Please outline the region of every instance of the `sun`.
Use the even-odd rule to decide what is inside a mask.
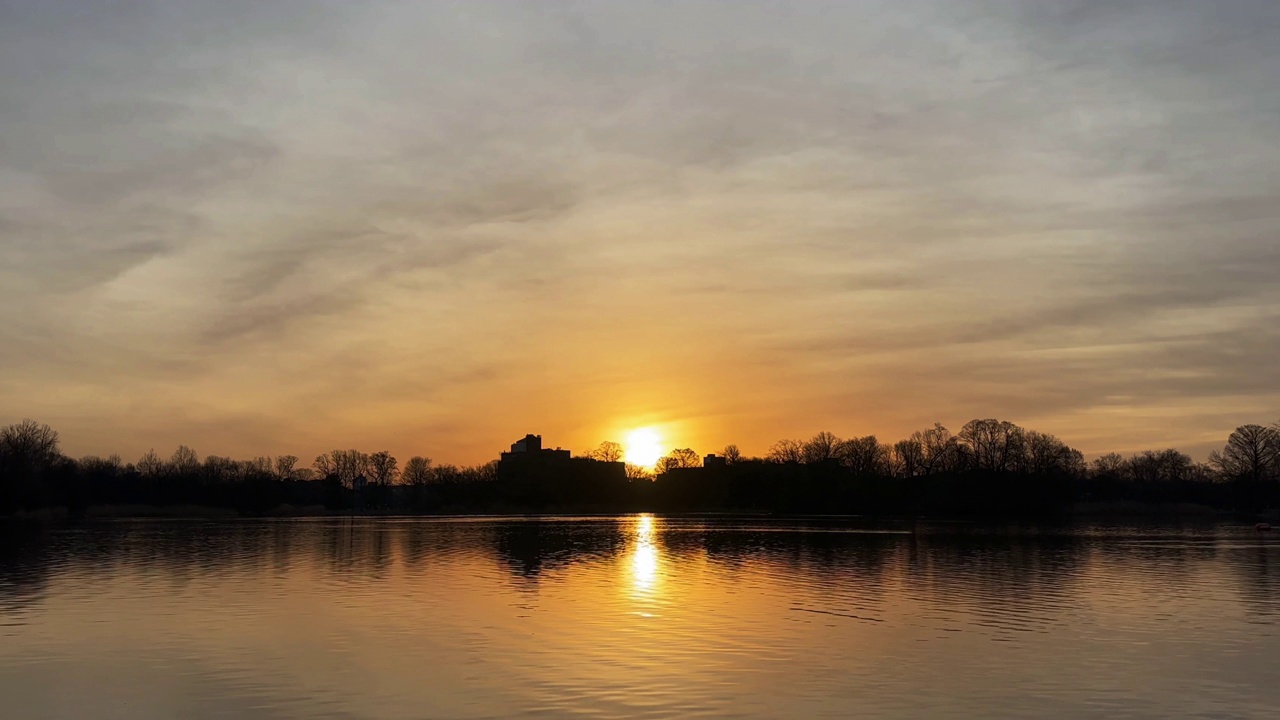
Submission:
[[[664,453],[659,435],[653,428],[640,428],[631,431],[627,436],[625,446],[625,462],[647,468],[654,466]]]

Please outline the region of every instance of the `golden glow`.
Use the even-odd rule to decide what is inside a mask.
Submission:
[[[632,565],[633,583],[636,590],[643,593],[650,592],[658,579],[659,571],[659,557],[654,536],[654,519],[652,515],[642,513],[637,520],[635,530],[635,546],[632,558]]]
[[[627,463],[648,468],[652,468],[664,454],[660,436],[654,428],[640,428],[632,431],[627,435],[624,458]]]

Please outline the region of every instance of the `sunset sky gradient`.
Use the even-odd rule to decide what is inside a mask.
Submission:
[[[973,417],[997,417],[1057,435],[1089,454],[1175,445],[1201,458],[1239,424],[1280,420],[1280,3],[1270,0],[1197,1],[564,3],[0,0],[0,424],[30,417],[57,427],[70,454],[167,452],[182,442],[207,455],[314,454],[338,446],[481,463],[528,431],[576,451],[651,425],[669,442],[707,452],[734,441],[752,455],[776,440],[824,431],[894,440],[940,420],[954,430]]]

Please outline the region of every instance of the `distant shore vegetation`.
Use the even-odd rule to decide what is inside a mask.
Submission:
[[[57,431],[31,419],[0,428],[0,515],[36,514],[54,509],[72,516],[113,515],[103,508],[169,508],[140,514],[230,513],[248,515],[304,513],[721,512],[1032,516],[1066,512],[1081,506],[1133,508],[1151,504],[1191,506],[1254,514],[1280,508],[1280,424],[1239,426],[1204,464],[1173,448],[1146,451],[1127,456],[1111,453],[1086,462],[1083,454],[1056,437],[997,419],[974,419],[954,432],[939,423],[890,444],[872,435],[847,439],[825,431],[806,439],[780,440],[762,457],[747,457],[733,444],[705,456],[689,448],[673,449],[651,469],[623,463],[622,447],[611,441],[570,458],[566,451],[546,451],[547,462],[530,462],[512,452],[486,464],[461,468],[417,455],[402,462],[386,451],[331,450],[306,463],[291,455],[245,459],[201,455],[184,445],[164,457],[153,450],[128,463],[119,456],[71,458],[62,453]]]

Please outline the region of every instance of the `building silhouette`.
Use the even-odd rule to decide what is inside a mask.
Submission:
[[[505,497],[522,506],[553,508],[560,505],[601,502],[614,498],[627,483],[625,463],[604,461],[583,457],[573,457],[569,450],[543,448],[541,435],[528,434],[512,444],[510,451],[500,453],[497,476]]]
[[[511,445],[511,451],[500,453],[500,463],[505,463],[512,467],[520,467],[531,463],[564,462],[572,459],[570,451],[558,448],[554,449],[543,449],[542,444],[542,439],[540,435],[529,434]]]

